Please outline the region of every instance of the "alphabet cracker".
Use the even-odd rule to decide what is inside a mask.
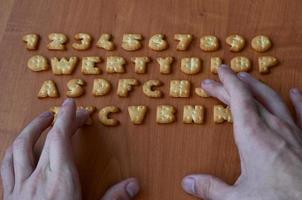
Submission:
[[[110,118],[110,116],[112,113],[116,113],[120,112],[120,109],[118,107],[112,106],[107,106],[103,108],[99,111],[98,116],[101,123],[106,126],[115,126],[119,124],[119,121],[113,118]]]
[[[142,105],[138,105],[140,106],[128,106],[128,111],[130,118],[133,124],[139,125],[137,124],[142,124],[145,117],[147,111],[147,107]]]
[[[84,91],[83,87],[85,84],[85,82],[81,79],[70,79],[72,80],[68,81],[67,85],[68,91],[66,92],[66,96],[76,98],[74,97],[79,97],[83,95],[85,90]]]
[[[154,90],[154,87],[157,87],[162,85],[161,81],[157,80],[150,80],[146,81],[143,85],[143,93],[147,96],[153,98],[160,98],[162,96],[162,92],[159,90]]]
[[[47,59],[43,56],[39,55],[35,55],[33,56],[28,60],[27,65],[29,69],[35,72],[43,71],[48,70],[49,67]]]
[[[184,106],[183,115],[183,122],[186,124],[202,124],[204,121],[204,107],[200,105],[196,105],[194,106],[190,105],[186,105]]]
[[[51,80],[48,80],[44,81],[39,91],[37,96],[39,97],[37,98],[45,98],[49,97],[51,98],[55,98],[59,97],[59,95],[55,82]]]
[[[38,34],[30,33],[32,34],[27,34],[22,37],[23,42],[26,43],[26,48],[29,50],[36,50],[38,47],[39,40],[39,36]]]

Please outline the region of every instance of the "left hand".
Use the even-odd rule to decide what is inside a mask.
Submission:
[[[63,104],[54,125],[48,133],[40,158],[36,162],[33,152],[33,148],[42,132],[51,125],[54,115],[50,112],[44,112],[36,118],[23,129],[20,134],[6,152],[1,168],[1,175],[3,183],[4,194],[4,200],[20,200],[18,199],[29,200],[54,199],[59,200],[76,200],[81,199],[81,189],[78,172],[75,165],[72,152],[71,138],[78,128],[84,124],[88,117],[88,113],[84,110],[76,111],[76,106],[74,100],[68,98]],[[102,200],[123,199],[127,200],[132,198],[138,193],[139,189],[138,181],[134,178],[130,178],[112,187],[104,196]]]

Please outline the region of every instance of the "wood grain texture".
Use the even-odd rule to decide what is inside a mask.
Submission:
[[[0,110],[0,155],[2,159],[5,150],[24,126],[36,115],[54,105],[60,104],[64,100],[67,81],[73,77],[81,77],[87,81],[87,95],[77,99],[77,103],[87,105],[91,104],[100,108],[108,104],[118,105],[123,111],[116,116],[122,124],[114,128],[105,127],[96,122],[93,126],[84,128],[73,137],[73,143],[82,185],[84,199],[98,199],[110,185],[130,176],[139,177],[142,189],[138,199],[147,200],[159,199],[164,200],[193,199],[182,191],[180,184],[182,177],[191,173],[211,173],[232,184],[240,173],[238,154],[234,144],[231,124],[215,125],[212,120],[212,106],[219,101],[212,99],[202,99],[194,96],[188,99],[175,99],[168,97],[169,81],[177,78],[190,80],[197,87],[202,79],[218,77],[210,74],[209,63],[211,55],[221,55],[227,63],[236,53],[229,52],[224,40],[229,34],[236,33],[241,34],[250,41],[256,34],[268,34],[275,45],[271,50],[263,55],[275,55],[282,63],[268,75],[259,75],[256,64],[259,54],[252,51],[250,47],[246,47],[240,54],[252,59],[254,66],[252,73],[281,93],[288,103],[288,89],[294,86],[302,88],[302,62],[301,58],[302,48],[302,17],[299,13],[302,9],[302,3],[298,0],[289,1],[259,0],[172,0],[130,0],[126,1],[120,0],[109,1],[93,0],[87,1],[75,0],[71,1],[63,0],[25,0],[21,1],[1,1],[5,6],[9,2],[14,2],[1,14],[8,20],[1,20],[0,39],[3,34],[0,50],[0,83],[1,87]],[[109,75],[105,73],[98,76],[85,76],[81,74],[79,65],[73,76],[54,76],[51,71],[36,73],[29,71],[26,66],[27,58],[37,53],[47,56],[71,56],[100,55],[103,59],[110,55],[122,55],[129,61],[131,56],[148,55],[154,60],[157,56],[171,55],[177,58],[172,75],[160,75],[155,61],[149,64],[148,75],[136,75],[130,62],[127,66],[127,73],[123,75]],[[143,95],[140,87],[134,90],[129,98],[120,99],[115,94],[118,79],[122,77],[134,77],[142,82],[156,77],[165,83],[161,90],[166,94],[164,99],[149,99]],[[88,32],[96,39],[103,32],[113,33],[118,49],[112,52],[107,52],[94,47],[88,51],[80,52],[71,49],[72,36],[79,32]],[[181,122],[182,110],[184,104],[202,104],[207,108],[205,125],[185,125]],[[178,110],[176,123],[169,125],[156,125],[155,120],[156,105],[165,103],[174,105]],[[140,51],[130,53],[122,50],[120,46],[122,35],[129,32],[140,33],[145,37],[144,46]],[[69,35],[68,52],[51,52],[46,49],[47,35],[52,32],[61,32]],[[180,58],[186,56],[197,56],[204,60],[202,73],[192,76],[185,75],[180,72]],[[136,127],[130,123],[127,113],[127,105],[146,104],[150,109],[144,125]],[[62,97],[54,100],[38,100],[36,95],[42,82],[48,79],[55,79]],[[108,96],[96,98],[91,95],[92,81],[94,77],[105,77],[111,81],[114,90]],[[199,37],[206,34],[215,34],[222,42],[222,49],[213,53],[203,53],[199,48]],[[155,33],[166,33],[170,46],[169,50],[159,53],[153,52],[147,48],[148,38]],[[196,36],[189,51],[179,52],[175,51],[176,42],[172,40],[175,33],[190,33]],[[27,32],[37,32],[43,37],[38,51],[28,52],[21,41],[21,37]],[[104,70],[104,62],[99,66]]]

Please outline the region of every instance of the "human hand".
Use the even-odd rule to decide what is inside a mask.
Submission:
[[[44,112],[36,118],[23,129],[20,134],[13,143],[7,150],[2,163],[1,170],[1,174],[4,192],[4,200],[40,200],[44,199],[69,200],[74,200],[81,199],[81,188],[79,180],[79,176],[75,165],[72,153],[71,138],[78,128],[84,124],[88,117],[88,113],[84,110],[76,111],[75,101],[71,99],[67,99],[63,103],[55,123],[48,133],[42,152],[38,161],[35,160],[33,148],[42,132],[51,125],[54,115],[50,112]],[[121,182],[109,189],[102,199],[107,200],[117,199],[128,200],[132,198],[138,193],[139,189],[138,180],[131,178]]]
[[[297,124],[293,119],[287,107],[280,96],[273,90],[247,73],[240,73],[237,77],[226,65],[219,68],[219,77],[222,83],[211,80],[205,80],[202,84],[203,89],[211,96],[215,97],[230,106],[234,123],[233,125],[235,141],[239,151],[241,166],[241,175],[232,186],[213,176],[204,174],[189,175],[184,178],[182,184],[184,190],[190,194],[201,198],[215,200],[234,200],[238,199],[251,200],[297,200],[302,198],[302,130],[302,93],[297,89],[290,90],[290,96],[296,110],[297,116]]]

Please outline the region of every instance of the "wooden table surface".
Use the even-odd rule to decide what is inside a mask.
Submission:
[[[183,176],[192,173],[209,173],[215,175],[232,184],[240,173],[238,154],[234,144],[231,124],[215,125],[212,119],[212,106],[220,102],[214,99],[202,99],[193,94],[190,98],[178,99],[168,97],[169,81],[173,79],[186,79],[191,81],[194,87],[199,86],[200,81],[206,78],[218,78],[209,72],[209,60],[212,55],[221,56],[227,64],[233,56],[244,55],[250,58],[254,65],[251,73],[272,86],[288,101],[288,89],[294,86],[302,88],[302,61],[300,57],[302,50],[302,4],[300,0],[287,1],[283,0],[186,0],[114,0],[110,1],[100,0],[50,0],[41,1],[35,0],[1,0],[0,11],[0,83],[1,87],[0,110],[0,155],[2,159],[5,150],[24,126],[36,115],[54,105],[60,104],[65,97],[67,81],[73,77],[83,78],[87,83],[85,96],[76,99],[77,103],[84,105],[94,105],[98,108],[108,105],[115,105],[121,108],[122,112],[114,116],[122,123],[117,127],[104,127],[97,120],[97,115],[94,115],[94,126],[84,128],[73,137],[73,143],[82,185],[84,199],[98,199],[110,185],[130,176],[136,177],[140,180],[142,191],[137,199],[152,200],[170,200],[193,199],[182,191],[180,184]],[[82,56],[97,55],[104,59],[110,55],[122,55],[129,61],[131,56],[150,56],[153,60],[148,69],[148,74],[138,75],[134,73],[132,64],[128,62],[127,73],[120,75],[109,75],[104,72],[105,61],[99,65],[104,73],[96,76],[85,76],[80,73],[80,65],[72,76],[54,76],[51,71],[36,73],[30,71],[26,66],[28,58],[36,54],[42,54],[49,58],[53,56]],[[163,99],[150,99],[144,96],[140,87],[135,88],[129,98],[118,98],[115,93],[118,78],[135,77],[141,82],[155,78],[165,82],[161,89],[165,95]],[[268,34],[274,43],[272,50],[262,54],[256,53],[248,46],[240,53],[230,53],[224,41],[227,36],[233,33],[241,34],[249,41],[257,34]],[[118,47],[116,51],[108,52],[95,48],[81,52],[72,49],[73,35],[79,32],[89,32],[94,38],[94,44],[101,33],[111,33]],[[182,109],[185,104],[200,104],[206,107],[206,121],[204,125],[186,125],[182,123]],[[177,108],[177,122],[170,125],[159,125],[155,123],[156,106],[160,104],[170,104]],[[69,36],[68,50],[64,52],[53,52],[46,50],[47,35],[52,32],[62,32]],[[203,71],[197,75],[186,75],[179,71],[180,57],[197,56],[203,60]],[[143,48],[135,52],[126,52],[119,47],[122,35],[131,32],[144,35]],[[43,81],[52,78],[57,84],[61,95],[59,99],[38,99],[36,95]],[[104,77],[110,80],[113,85],[113,91],[105,97],[95,97],[91,96],[92,80],[97,77]],[[268,75],[260,75],[257,70],[257,58],[261,55],[274,55],[282,62]],[[131,124],[127,111],[127,105],[147,105],[149,110],[144,124],[139,126]],[[204,53],[199,48],[199,37],[206,34],[214,34],[221,40],[222,47],[218,52]],[[170,46],[168,50],[161,52],[152,52],[147,46],[148,38],[154,33],[165,33]],[[176,52],[175,47],[176,43],[173,39],[174,33],[192,33],[195,38],[189,50],[184,52]],[[172,75],[161,75],[154,58],[167,55],[176,57]],[[42,39],[38,50],[29,52],[24,47],[20,37],[29,32],[39,33]]]

